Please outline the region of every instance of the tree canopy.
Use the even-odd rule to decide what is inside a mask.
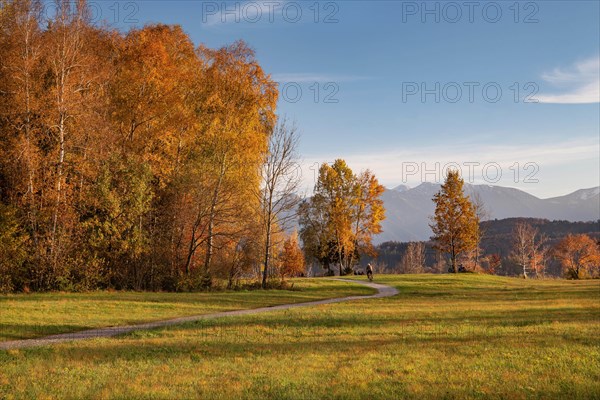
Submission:
[[[449,170],[445,181],[440,190],[433,198],[435,205],[435,214],[430,225],[434,235],[431,239],[436,242],[435,247],[449,256],[450,260],[450,272],[458,272],[457,259],[463,254],[474,249],[477,245],[479,222],[475,209],[468,196],[465,195],[463,190],[464,182],[457,171]]]
[[[343,159],[338,159],[332,165],[324,164],[320,167],[319,174],[312,197],[301,205],[299,213],[300,233],[306,254],[315,259],[330,273],[332,265],[337,264],[340,275],[349,272],[362,255],[375,253],[372,243],[372,236],[381,232],[381,221],[385,219],[385,210],[381,198],[384,188],[370,171],[365,171],[356,176]]]
[[[254,194],[260,190],[261,172],[276,119],[277,85],[256,61],[253,50],[241,41],[217,50],[195,45],[180,26],[150,25],[124,33],[91,24],[86,1],[56,0],[56,15],[43,16],[41,0],[2,0],[0,11],[0,218],[3,254],[9,254],[0,267],[2,285],[11,290],[73,290],[105,287],[176,290],[209,285],[214,276],[227,276],[241,255],[251,255],[251,240],[261,242],[261,202]],[[258,265],[258,259],[246,261]]]

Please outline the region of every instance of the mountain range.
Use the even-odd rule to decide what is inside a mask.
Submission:
[[[488,215],[488,219],[499,219],[519,217],[540,218],[551,220],[582,221],[596,221],[600,219],[600,187],[579,190],[564,196],[542,199],[515,188],[486,185],[477,185],[465,184],[465,193],[472,197],[478,195]],[[382,224],[384,232],[373,239],[376,244],[388,241],[397,241],[402,242],[428,240],[432,233],[429,227],[429,218],[434,212],[433,196],[440,190],[440,185],[432,183],[423,183],[413,189],[403,184],[395,188],[386,190],[382,196],[386,210],[386,219]]]

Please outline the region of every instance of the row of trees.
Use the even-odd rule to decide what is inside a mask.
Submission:
[[[551,275],[555,276],[559,274],[570,279],[595,278],[600,277],[600,252],[598,241],[585,234],[570,234],[557,241],[551,241],[530,224],[519,223],[512,234],[513,238],[512,249],[510,255],[504,258],[498,253],[483,254],[479,259],[479,263],[475,263],[472,253],[465,253],[459,257],[459,264],[464,266],[464,270],[492,274],[498,274],[519,275],[526,278],[530,277],[541,278]],[[401,248],[395,258],[388,247],[394,243],[388,243],[383,251],[391,262],[392,268],[380,263],[378,266],[381,271],[385,271],[405,274],[426,273],[442,273],[447,271],[448,265],[445,255],[431,247],[431,243],[421,242],[412,242],[403,244],[395,243]]]
[[[585,277],[600,277],[600,244],[589,236],[584,234],[573,235],[569,234],[553,246],[549,245],[547,237],[542,234],[530,224],[520,223],[515,227],[513,249],[511,256],[512,260],[518,265],[522,272],[522,276],[526,278],[531,274],[538,278],[544,276],[547,265],[554,259],[560,265],[565,277],[572,279],[579,279]]]
[[[283,253],[285,221],[279,220],[285,211],[294,207],[294,198],[286,195],[294,190],[296,183],[289,175],[297,144],[296,129],[275,116],[278,88],[256,61],[253,51],[241,42],[216,50],[194,45],[179,26],[153,25],[123,33],[91,25],[85,0],[56,0],[56,14],[50,18],[43,16],[41,0],[0,0],[0,286],[5,290],[66,290],[104,287],[171,290],[210,286],[215,277],[227,278],[230,283],[252,268],[263,271],[263,284],[268,277],[270,259]]]
[[[578,279],[583,277],[600,275],[600,246],[595,240],[584,234],[568,235],[552,245],[546,237],[530,224],[523,222],[517,223],[509,239],[512,250],[505,258],[497,252],[486,253],[482,245],[487,233],[482,221],[488,218],[488,212],[478,196],[471,198],[464,193],[464,183],[458,171],[450,170],[439,192],[434,196],[435,212],[430,224],[433,234],[431,243],[413,242],[385,249],[386,257],[391,255],[394,272],[406,273],[441,272],[465,272],[506,273],[504,264],[516,265],[523,277],[543,277],[549,264],[557,265],[568,278]],[[325,269],[327,274],[333,274],[332,266],[337,264],[340,274],[351,273],[362,255],[366,255],[381,273],[387,266],[377,262],[377,250],[371,244],[371,235],[381,232],[380,222],[384,217],[384,211],[380,196],[383,190],[369,170],[356,177],[342,160],[337,160],[332,166],[324,165],[320,170],[313,197],[300,206],[301,237],[307,257],[318,261]]]
[[[481,240],[485,233],[481,230],[480,221],[487,214],[482,203],[477,199],[471,199],[464,194],[463,187],[464,183],[457,171],[449,171],[445,183],[433,199],[436,205],[431,227],[434,234],[432,238],[438,251],[448,256],[450,266],[449,271],[457,273],[461,270],[481,270],[494,273],[502,261],[497,254],[482,255]],[[543,276],[545,268],[551,258],[558,261],[567,277],[577,279],[587,275],[598,275],[600,266],[600,246],[593,239],[586,235],[569,235],[552,247],[548,246],[546,237],[529,224],[520,222],[516,226],[513,233],[513,250],[510,256],[511,260],[521,268],[523,278],[533,273],[538,277]],[[425,246],[421,243],[409,243],[399,267],[403,272],[423,272],[425,263]]]

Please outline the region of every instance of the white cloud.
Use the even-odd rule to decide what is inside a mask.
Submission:
[[[564,89],[561,93],[544,93],[535,97],[542,103],[571,104],[587,104],[600,102],[600,56],[576,63],[572,66],[566,69],[557,68],[542,75],[542,79],[555,87]]]
[[[308,156],[302,164],[302,174],[305,188],[310,193],[315,181],[319,165],[332,162],[337,158],[343,158],[354,171],[369,169],[375,173],[381,183],[389,187],[404,183],[413,187],[425,181],[439,183],[443,181],[444,167],[460,166],[465,181],[478,184],[491,184],[503,186],[521,186],[530,192],[532,188],[531,182],[523,182],[528,175],[531,180],[540,179],[540,185],[534,185],[542,193],[555,193],[554,188],[546,187],[543,182],[548,180],[548,174],[552,171],[590,160],[597,164],[599,142],[597,138],[582,139],[544,144],[528,144],[482,145],[478,144],[446,146],[406,148],[377,153],[322,155]],[[491,165],[489,170],[484,170],[489,163],[499,166],[502,175],[497,182],[492,182],[497,167]],[[519,177],[515,182],[515,163],[518,163]],[[416,173],[408,173],[416,166]],[[557,190],[556,194],[561,194],[563,190]],[[424,175],[425,170],[430,171]]]

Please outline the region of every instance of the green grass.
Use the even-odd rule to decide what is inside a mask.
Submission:
[[[90,328],[120,325],[168,319],[181,316],[196,315],[223,311],[255,308],[281,304],[303,302],[327,298],[373,294],[375,290],[348,283],[329,280],[296,279],[294,283],[294,290],[238,291],[207,293],[153,293],[131,292],[57,293],[0,296],[0,341],[34,338],[52,334],[78,331]]]
[[[118,338],[93,340],[34,349],[0,352],[0,398],[162,398],[393,399],[408,398],[585,399],[600,398],[600,281],[536,281],[466,274],[457,276],[437,275],[377,276],[375,280],[399,287],[401,293],[393,298],[373,299],[223,319],[202,321],[159,330],[132,333]]]

